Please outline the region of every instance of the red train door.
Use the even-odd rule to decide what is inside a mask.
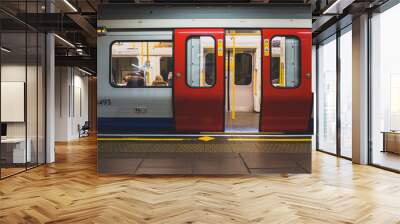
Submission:
[[[312,111],[311,69],[312,34],[310,29],[262,29],[263,46],[262,101],[260,130],[267,132],[304,132],[309,131]]]
[[[224,33],[224,29],[176,29],[174,35],[174,64],[175,68],[174,85],[174,109],[176,128],[177,132],[193,132],[224,131]]]

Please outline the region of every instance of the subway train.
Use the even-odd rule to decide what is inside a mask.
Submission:
[[[293,4],[284,6],[276,5],[196,5],[114,5],[100,5],[98,16],[98,134],[102,136],[146,134],[242,133],[259,134],[310,134],[312,130],[313,116],[313,95],[311,85],[311,52],[312,46],[311,15],[307,6]]]

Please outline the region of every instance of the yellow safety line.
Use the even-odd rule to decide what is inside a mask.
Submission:
[[[226,135],[233,134],[241,134],[239,131],[239,133],[237,132],[228,132],[222,131],[220,132],[200,132],[200,134],[208,135],[217,134],[228,134]],[[242,135],[246,135],[248,134],[252,135],[261,134],[259,135],[265,134],[269,134],[276,135],[278,134],[283,135],[286,133],[282,132],[257,132],[251,133],[251,132],[249,133],[245,133]],[[264,136],[259,136],[262,137]]]
[[[186,141],[204,141],[198,138],[97,138],[98,141]],[[229,138],[226,140],[231,141],[259,141],[280,142],[311,142],[311,139],[297,138],[299,139],[293,138],[244,138]]]
[[[179,141],[190,140],[194,140],[192,139],[174,138],[97,138],[98,141]]]
[[[313,140],[309,139],[274,139],[268,138],[270,139],[251,138],[229,138],[228,141],[263,141],[280,142],[310,142]]]

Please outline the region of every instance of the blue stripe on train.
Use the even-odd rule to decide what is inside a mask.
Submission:
[[[149,132],[171,132],[175,130],[174,118],[119,118],[99,117],[98,120],[98,133],[103,134],[123,134]]]

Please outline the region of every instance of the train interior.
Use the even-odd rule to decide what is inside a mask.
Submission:
[[[152,87],[172,87],[173,60],[172,55],[172,41],[122,41],[113,43],[112,48],[112,73],[111,82],[114,86],[131,88]]]
[[[225,75],[226,79],[225,90],[225,112],[225,132],[259,132],[259,124],[261,97],[261,34],[259,30],[227,30],[225,38]]]

